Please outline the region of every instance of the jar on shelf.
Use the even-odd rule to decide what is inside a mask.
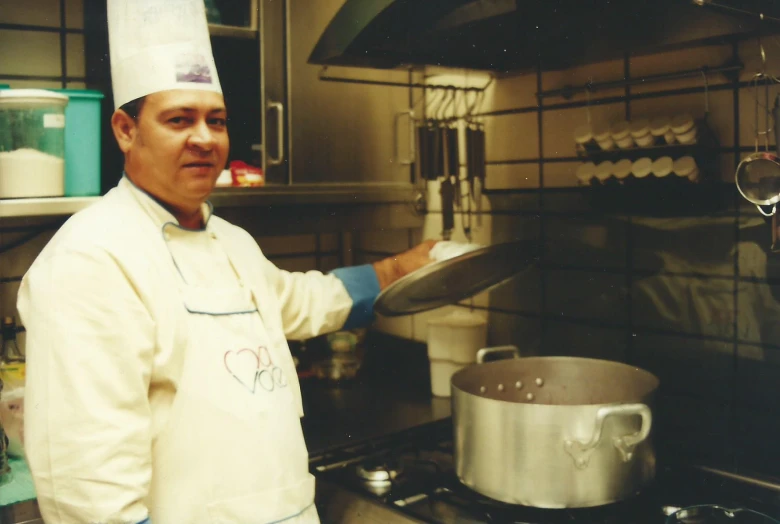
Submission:
[[[40,89],[0,89],[0,198],[18,198],[64,196],[65,192],[65,110],[69,100],[68,95]]]

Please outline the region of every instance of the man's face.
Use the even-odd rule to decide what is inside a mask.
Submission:
[[[130,125],[126,143],[120,145],[126,155],[126,170],[132,181],[143,189],[169,205],[186,212],[195,212],[213,190],[217,179],[225,165],[229,149],[229,141],[226,124],[226,112],[223,96],[214,92],[190,90],[174,90],[151,94],[146,97],[137,120]]]

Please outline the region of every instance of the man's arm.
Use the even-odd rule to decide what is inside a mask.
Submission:
[[[148,395],[154,348],[154,323],[119,265],[105,252],[91,251],[60,253],[35,264],[25,277],[19,291],[18,308],[26,330],[26,370],[25,451],[34,481],[41,513],[47,522],[108,522],[139,523],[149,516],[143,501],[148,492],[151,476],[151,419]]]
[[[431,262],[428,254],[437,241],[427,241],[407,251],[371,264],[336,269],[328,275],[315,271],[304,273],[293,273],[280,270],[268,262],[270,279],[281,302],[282,316],[286,337],[291,340],[299,340],[338,330],[368,326],[374,319],[373,304],[380,291],[407,274]]]

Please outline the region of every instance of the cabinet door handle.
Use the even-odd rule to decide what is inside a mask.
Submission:
[[[415,163],[416,159],[415,143],[416,137],[415,116],[414,111],[410,110],[401,113],[397,113],[394,122],[394,126],[395,158],[397,163],[401,165],[411,165]],[[398,122],[403,115],[408,115],[409,139],[409,158],[406,160],[400,158],[400,153],[399,126]]]
[[[277,138],[278,142],[277,147],[277,156],[275,157],[268,156],[268,165],[280,165],[284,160],[284,105],[280,102],[268,102],[268,110],[275,110],[277,113]]]

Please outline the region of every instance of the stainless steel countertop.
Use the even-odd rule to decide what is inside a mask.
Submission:
[[[328,448],[398,431],[448,417],[451,413],[449,398],[434,397],[431,393],[429,367],[425,345],[379,334],[371,334],[367,337],[364,361],[361,369],[353,382],[340,387],[333,387],[314,379],[302,379],[301,384],[305,414],[302,422],[305,438],[311,455]]]

